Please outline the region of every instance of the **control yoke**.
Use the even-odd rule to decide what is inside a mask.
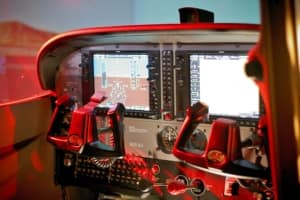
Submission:
[[[256,141],[261,144],[261,136],[256,137],[252,136],[245,141],[241,143],[240,134],[240,128],[236,120],[225,118],[217,118],[212,124],[208,141],[204,148],[200,149],[194,145],[189,145],[193,140],[193,136],[199,123],[203,123],[208,112],[208,108],[205,104],[198,102],[186,110],[186,116],[182,126],[179,132],[179,137],[177,137],[173,150],[173,154],[178,158],[187,162],[206,169],[212,172],[218,170],[225,175],[229,174],[232,176],[247,176],[255,178],[257,177],[262,178],[268,177],[268,173],[267,168],[244,159],[242,153],[241,148],[245,146],[248,140],[252,143]],[[203,143],[204,138],[198,140],[197,143]]]
[[[95,93],[87,104],[79,108],[76,108],[75,100],[66,95],[60,97],[56,102],[56,106],[52,116],[50,126],[48,131],[47,140],[55,146],[56,148],[82,154],[84,155],[98,157],[121,157],[125,154],[123,126],[123,116],[125,109],[122,103],[117,103],[110,107],[101,107],[101,103],[107,98],[101,93]]]

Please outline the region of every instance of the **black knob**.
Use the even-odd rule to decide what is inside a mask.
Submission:
[[[247,76],[256,80],[257,80],[261,81],[263,78],[263,71],[261,63],[260,64],[259,60],[255,59],[253,60],[252,60],[247,63],[246,62],[245,68],[245,72]]]

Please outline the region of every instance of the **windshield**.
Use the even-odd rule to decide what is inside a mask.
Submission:
[[[220,23],[250,23],[259,24],[259,1],[252,1],[247,3],[236,1],[235,6],[229,6],[225,0],[216,2],[200,2],[196,0],[189,1],[189,5],[179,0],[162,1],[154,0],[150,2],[134,0],[126,0],[122,1],[114,0],[109,1],[101,0],[87,3],[83,1],[63,1],[59,0],[47,1],[39,1],[32,4],[27,1],[5,0],[0,0],[0,102],[0,106],[13,101],[21,101],[27,98],[32,98],[45,92],[40,86],[35,63],[37,53],[43,44],[52,37],[59,33],[71,30],[88,27],[141,24],[156,24],[179,23],[179,16],[178,9],[181,7],[192,6],[210,10],[215,13],[215,22]],[[155,9],[156,15],[152,14]],[[157,8],[158,3],[160,5],[158,10]],[[244,14],[251,13],[251,15]]]

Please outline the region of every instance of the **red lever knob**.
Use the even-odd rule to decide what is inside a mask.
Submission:
[[[173,181],[169,183],[168,182],[167,188],[168,192],[173,195],[178,195],[184,193],[187,187],[185,184],[177,181]]]

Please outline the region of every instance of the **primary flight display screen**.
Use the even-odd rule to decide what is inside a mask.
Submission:
[[[93,56],[94,90],[99,91],[105,92],[105,94],[108,98],[106,103],[108,107],[109,106],[118,102],[123,103],[127,109],[132,110],[139,110],[148,111],[150,110],[149,101],[149,84],[147,79],[148,77],[148,70],[146,66],[148,65],[148,55],[141,53],[126,53],[128,54],[120,53],[94,53]]]
[[[209,105],[209,115],[226,116],[230,116],[240,118],[258,118],[259,114],[259,92],[257,86],[246,75],[244,71],[244,67],[247,57],[246,55],[240,54],[192,54],[190,57],[190,68],[191,104],[200,101]]]

